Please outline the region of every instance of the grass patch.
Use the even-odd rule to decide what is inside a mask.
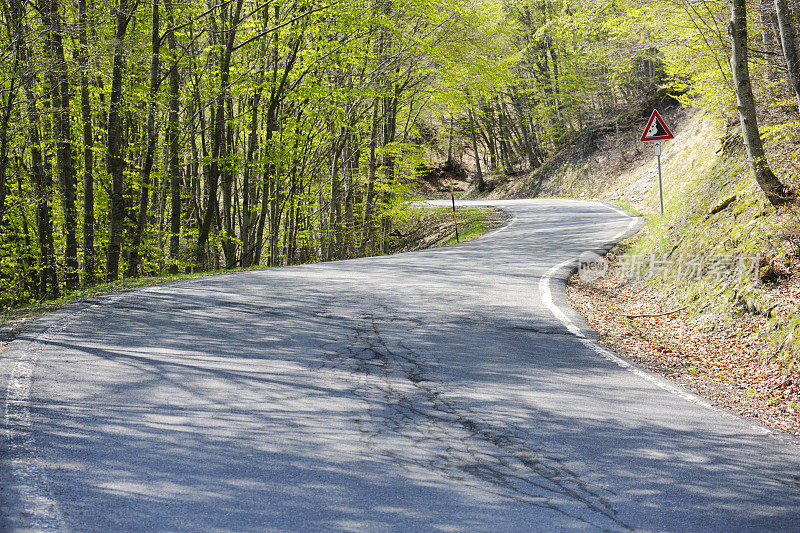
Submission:
[[[633,216],[644,218],[647,218],[647,215],[636,209],[628,199],[620,198],[610,202],[614,205]]]
[[[452,208],[448,207],[433,207],[421,205],[414,208],[408,220],[397,228],[401,235],[392,246],[392,253],[448,246],[456,244],[455,227]],[[467,241],[499,227],[506,221],[505,213],[497,209],[460,206],[456,208],[456,216],[460,242]]]
[[[497,214],[496,210],[481,208],[466,208],[462,207],[456,209],[456,215],[458,222],[459,241],[464,242],[472,239],[499,227],[496,220]],[[446,246],[456,244],[455,234],[454,236],[442,245]]]

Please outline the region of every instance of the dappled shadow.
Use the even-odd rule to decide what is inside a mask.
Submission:
[[[517,221],[494,237],[447,249],[187,281],[132,293],[117,301],[102,299],[72,318],[69,327],[50,338],[39,359],[31,397],[35,443],[48,492],[59,503],[67,526],[81,531],[336,530],[742,530],[793,530],[800,518],[799,453],[735,418],[691,403],[594,354],[539,305],[538,280],[553,265],[605,244],[629,223],[599,205],[565,202],[516,211]],[[15,516],[13,526],[24,526],[25,517]]]

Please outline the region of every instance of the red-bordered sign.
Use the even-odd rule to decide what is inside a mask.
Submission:
[[[640,141],[644,142],[661,141],[675,138],[674,136],[657,110],[653,110],[652,114],[642,135]]]

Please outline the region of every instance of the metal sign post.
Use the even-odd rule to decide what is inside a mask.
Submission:
[[[450,176],[450,182],[451,196],[453,216],[454,223],[455,229],[455,235],[458,244],[460,242],[459,239],[457,220],[456,213],[456,209],[454,196],[454,192],[452,176]]]
[[[662,181],[661,164],[660,160],[661,154],[661,143],[662,142],[658,141],[654,143],[654,153],[657,159],[658,175],[659,190],[660,208],[660,213],[663,218],[664,212],[663,192]]]
[[[654,153],[657,159],[659,190],[660,210],[661,216],[664,217],[664,205],[661,166],[661,161],[662,141],[675,138],[657,110],[653,110],[650,118],[640,139],[641,142],[654,142]]]

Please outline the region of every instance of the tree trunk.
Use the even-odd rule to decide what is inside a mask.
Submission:
[[[452,167],[453,163],[452,155],[453,139],[453,131],[454,121],[452,113],[450,116],[450,120],[448,138],[447,158],[446,163],[447,168]]]
[[[519,124],[522,134],[529,165],[531,170],[538,168],[541,164],[536,157],[529,132],[523,107],[519,97],[517,94],[512,94],[511,97],[512,103],[517,113],[517,123]]]
[[[31,153],[31,172],[36,198],[36,215],[40,261],[39,296],[54,299],[59,297],[59,286],[56,272],[53,233],[51,202],[52,196],[52,184],[44,166],[39,129],[39,115],[36,98],[31,91],[27,90],[28,103],[29,131],[29,142]]]
[[[775,8],[780,31],[780,36],[782,49],[788,72],[788,76],[793,90],[798,101],[798,109],[800,112],[800,60],[798,53],[795,33],[793,25],[792,15],[788,7],[786,0],[774,0]]]
[[[159,0],[152,0],[151,64],[150,71],[150,81],[147,122],[146,128],[147,144],[144,163],[140,173],[140,179],[141,187],[136,229],[134,233],[128,261],[128,277],[134,277],[139,276],[140,248],[146,222],[150,185],[150,178],[158,135],[155,128],[156,98],[160,81],[160,25]]]
[[[222,187],[222,204],[221,223],[225,235],[221,242],[224,255],[226,268],[232,268],[236,262],[236,251],[234,227],[233,204],[234,166],[228,155],[232,153],[232,127],[228,124],[223,130],[225,134],[223,138],[220,158],[223,163],[220,167],[220,175]],[[226,99],[226,117],[233,117],[232,101],[229,95]]]
[[[487,147],[489,158],[489,164],[488,169],[491,171],[498,169],[498,147],[497,126],[494,114],[495,109],[491,103],[484,106],[484,120],[482,121],[485,126],[485,133],[481,130],[480,125],[481,121],[476,120],[478,128],[478,133],[484,138],[486,149]]]
[[[9,139],[9,123],[11,115],[14,109],[14,103],[16,94],[15,79],[12,77],[7,97],[3,107],[3,113],[2,122],[0,125],[0,229],[5,225],[5,221],[6,199],[8,190],[7,179],[7,171],[9,163],[8,151]],[[16,76],[17,64],[17,58],[15,53],[14,65],[12,72]]]
[[[475,165],[477,185],[477,190],[482,193],[486,188],[482,173],[478,148],[475,121],[472,109],[470,107],[468,111],[470,123],[471,134],[474,154],[475,156]]]
[[[272,60],[271,87],[269,100],[265,116],[265,140],[264,144],[269,158],[269,149],[273,135],[278,132],[280,107],[286,95],[288,78],[298,60],[302,39],[302,32],[295,35],[290,34],[284,41],[288,48],[279,79],[278,70],[280,59],[280,45],[281,41],[278,29],[282,26],[279,22],[281,18],[280,6],[276,4],[274,8],[274,23]],[[279,202],[279,197],[281,193],[278,175],[278,166],[273,164],[265,164],[262,202],[255,240],[254,264],[259,264],[264,240],[264,230],[267,222],[266,217],[278,215],[274,209],[278,204],[274,205],[270,202]]]
[[[95,215],[94,206],[94,182],[93,175],[94,167],[93,148],[94,144],[91,108],[89,97],[88,42],[88,20],[86,10],[86,0],[79,0],[79,63],[81,72],[80,87],[84,166],[83,173],[83,230],[84,286],[90,286],[96,284],[96,256],[94,248]]]
[[[271,81],[270,85],[271,89],[269,103],[266,110],[265,125],[265,154],[269,160],[270,145],[273,134],[276,129],[277,97],[278,90],[276,86],[278,77],[279,49],[279,32],[275,30],[272,40]],[[253,255],[255,265],[260,263],[264,240],[264,231],[266,227],[269,212],[270,192],[270,182],[274,170],[274,165],[268,162],[264,166],[262,181],[262,195],[255,240],[255,247]],[[280,18],[280,6],[274,5],[274,23],[278,25]]]
[[[172,29],[175,25],[171,0],[165,0],[165,4],[168,14],[170,28],[167,33],[167,38],[172,64],[169,74],[169,112],[167,129],[168,151],[167,178],[169,182],[171,203],[170,221],[169,268],[170,273],[177,274],[179,270],[179,263],[181,220],[181,178],[179,166],[180,143],[179,122],[179,101],[180,83],[178,65],[179,60],[175,35]]]
[[[208,187],[209,204],[204,215],[199,232],[197,244],[197,261],[203,267],[206,262],[205,248],[208,241],[212,222],[217,214],[217,197],[220,174],[220,160],[225,157],[226,148],[225,135],[225,104],[227,99],[231,57],[241,13],[243,0],[237,0],[233,17],[228,22],[230,26],[223,33],[225,40],[225,45],[220,58],[220,76],[219,91],[215,100],[215,109],[212,113],[213,130],[211,142],[212,146],[211,162],[209,166]]]
[[[510,141],[504,119],[505,112],[501,103],[498,98],[497,106],[499,138],[498,139],[500,151],[500,158],[503,164],[505,173],[509,175],[513,173],[513,167],[511,162],[510,149],[509,145]]]
[[[72,145],[69,75],[64,52],[59,3],[55,0],[51,0],[42,6],[42,16],[47,32],[47,42],[51,60],[50,83],[54,130],[56,141],[56,149],[58,180],[61,191],[64,223],[65,250],[65,282],[67,290],[75,290],[80,286],[76,231],[77,224],[75,163]]]
[[[35,284],[37,297],[55,299],[59,294],[59,286],[56,272],[51,208],[52,184],[44,165],[41,143],[38,103],[34,90],[34,75],[25,75],[20,80],[26,94],[28,143],[31,155],[31,164],[30,175],[36,201],[36,221],[39,250],[38,265],[38,274]],[[31,54],[25,42],[23,31],[23,21],[25,17],[25,8],[20,0],[12,0],[9,6],[8,15],[15,46],[15,52],[23,64],[30,59]]]
[[[267,45],[268,40],[264,37],[259,44],[259,51],[262,61],[255,87],[251,100],[250,130],[248,134],[247,150],[245,157],[246,162],[244,170],[242,193],[242,220],[240,226],[240,238],[242,245],[240,265],[244,267],[252,266],[255,254],[252,229],[255,216],[253,205],[256,196],[252,178],[255,174],[255,158],[259,148],[258,142],[261,105],[264,85],[264,74],[266,67]],[[263,9],[264,28],[268,26],[270,9]]]
[[[354,188],[352,167],[353,153],[352,141],[349,134],[345,145],[343,166],[345,191],[344,206],[344,234],[343,253],[345,259],[354,257],[354,235],[355,231],[354,214]]]
[[[746,0],[732,0],[732,16],[729,28],[732,45],[731,67],[736,92],[737,106],[742,127],[743,136],[749,159],[753,169],[756,180],[770,202],[774,205],[785,204],[789,198],[787,189],[777,178],[768,165],[758,127],[755,103],[751,85],[748,61]]]
[[[108,171],[111,176],[111,207],[109,229],[109,239],[107,261],[107,280],[113,281],[119,278],[119,261],[123,240],[124,212],[125,208],[123,195],[125,162],[122,151],[122,134],[121,121],[122,89],[125,57],[124,42],[127,27],[132,15],[129,9],[128,0],[120,0],[116,10],[116,22],[112,74],[112,83],[109,103],[107,141],[107,163]]]
[[[326,250],[323,261],[340,259],[337,247],[340,236],[341,228],[341,214],[340,193],[339,164],[343,142],[342,137],[347,135],[342,133],[337,136],[334,128],[333,135],[333,143],[331,147],[331,162],[330,185],[329,209],[328,213],[329,219],[328,225],[329,229],[327,237]]]
[[[367,190],[365,200],[360,249],[360,255],[366,255],[367,248],[372,239],[373,225],[373,218],[375,194],[375,186],[377,171],[377,159],[376,155],[379,120],[379,99],[376,97],[374,101],[369,146],[368,178],[367,183]]]
[[[5,225],[6,200],[8,191],[7,180],[7,171],[9,164],[8,150],[9,140],[9,122],[13,111],[17,88],[15,84],[18,68],[23,50],[21,23],[23,18],[20,2],[12,2],[7,12],[8,35],[13,41],[13,58],[11,72],[11,81],[5,102],[0,133],[0,229]]]
[[[775,64],[770,60],[769,55],[778,51],[773,33],[771,21],[771,17],[774,12],[766,0],[759,0],[759,19],[761,27],[762,39],[762,45],[764,49],[764,59],[767,64],[764,73],[764,81],[767,86],[771,86],[775,81],[779,79],[779,74]]]

